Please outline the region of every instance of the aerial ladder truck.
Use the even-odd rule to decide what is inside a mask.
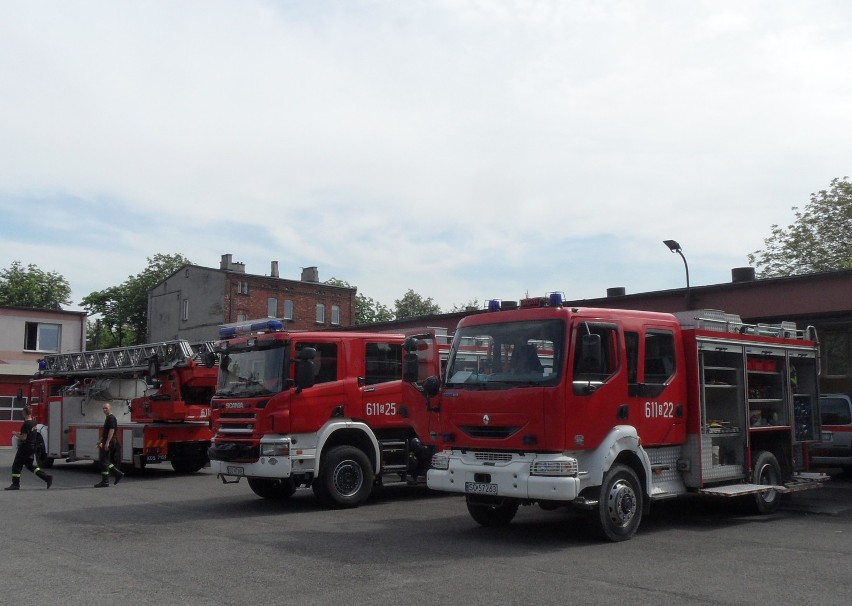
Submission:
[[[209,423],[210,403],[217,381],[217,357],[210,342],[191,344],[183,339],[165,342],[108,349],[46,355],[29,386],[29,400],[38,425],[37,460],[41,467],[51,468],[55,459],[63,458],[68,462],[98,459],[97,443],[104,420],[102,404],[109,401],[118,422],[119,447],[113,464],[140,469],[148,465],[167,461],[180,473],[196,472],[208,463],[207,452],[212,435]]]

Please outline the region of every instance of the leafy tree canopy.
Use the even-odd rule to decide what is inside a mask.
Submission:
[[[759,277],[779,277],[852,268],[852,186],[847,177],[833,179],[828,190],[823,190],[811,195],[810,201],[803,211],[794,206],[795,222],[784,229],[775,224],[771,226],[771,234],[764,242],[766,248],[748,255],[749,262],[758,268]]]
[[[4,269],[0,274],[0,305],[42,309],[61,310],[63,305],[71,305],[70,295],[71,289],[66,279],[61,275],[55,272],[45,272],[31,263],[24,269],[19,261],[14,261],[9,268]]]
[[[480,303],[476,297],[466,303],[461,305],[456,304],[450,309],[448,313],[469,312],[477,311],[483,309],[483,307]]]
[[[356,293],[354,325],[360,325],[379,322],[384,322],[393,320],[393,314],[389,308],[377,301],[360,293]],[[348,282],[332,277],[324,282],[325,284],[342,287],[353,288]]]
[[[395,319],[399,320],[423,316],[433,315],[442,313],[439,306],[431,297],[427,298],[423,298],[420,294],[416,293],[410,288],[400,299],[395,300]]]
[[[89,332],[90,348],[105,348],[146,343],[147,336],[147,322],[148,294],[151,289],[164,279],[185,265],[192,263],[181,254],[164,254],[158,253],[152,258],[147,258],[148,266],[136,275],[130,277],[122,284],[91,293],[81,301],[81,305],[91,314],[96,314],[100,316]]]

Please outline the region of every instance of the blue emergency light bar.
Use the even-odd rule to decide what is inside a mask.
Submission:
[[[267,332],[283,330],[283,322],[276,319],[270,319],[268,320],[253,322],[231,326],[221,326],[219,330],[220,339],[227,339],[242,335],[245,335],[257,332]]]
[[[546,297],[534,297],[522,299],[520,303],[520,308],[555,307],[562,307],[564,300],[564,293],[560,292],[549,292]],[[500,299],[492,299],[488,301],[487,309],[489,312],[500,311],[507,309],[517,309],[517,303],[512,301],[504,301]]]

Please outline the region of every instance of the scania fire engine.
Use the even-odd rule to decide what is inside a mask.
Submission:
[[[115,463],[140,469],[150,464],[168,461],[177,472],[188,473],[197,471],[207,464],[207,452],[212,434],[209,425],[210,403],[215,387],[218,372],[211,342],[192,345],[184,340],[89,351],[45,355],[43,367],[29,384],[30,398],[39,432],[36,456],[41,467],[51,467],[57,457],[68,461],[97,460],[99,435],[104,422],[102,403],[109,400],[118,422],[117,436],[120,446]]]
[[[244,476],[257,496],[273,499],[288,499],[299,486],[310,486],[320,503],[328,507],[356,507],[370,496],[373,486],[388,477],[410,482],[424,479],[434,450],[428,439],[432,417],[421,381],[439,373],[440,363],[433,334],[406,336],[399,334],[320,331],[287,333],[278,319],[223,327],[217,348],[220,358],[219,379],[212,405],[213,444],[209,451],[212,468],[225,483],[239,482]]]
[[[520,505],[539,504],[545,510],[568,506],[585,509],[604,538],[615,541],[630,539],[652,502],[692,493],[749,499],[760,514],[776,511],[782,494],[819,486],[824,476],[806,473],[805,445],[819,439],[818,345],[814,328],[797,330],[795,324],[745,325],[738,316],[717,311],[693,311],[675,314],[609,309],[563,307],[559,292],[547,297],[527,299],[509,309],[494,301],[489,312],[463,318],[453,338],[443,387],[432,404],[440,409],[436,452],[428,478],[428,487],[465,495],[470,516],[485,527],[511,523]]]

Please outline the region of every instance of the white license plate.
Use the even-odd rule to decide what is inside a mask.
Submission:
[[[227,466],[226,473],[230,475],[244,476],[244,467],[232,466]]]
[[[496,495],[498,494],[497,488],[497,484],[490,483],[470,482],[465,482],[465,493],[469,494]]]

